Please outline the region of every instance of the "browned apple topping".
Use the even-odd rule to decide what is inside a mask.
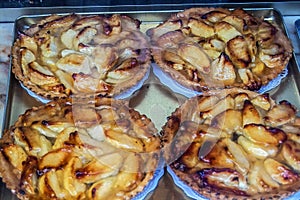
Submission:
[[[241,9],[236,9],[232,10],[219,8],[190,8],[172,15],[165,21],[156,27],[150,29],[146,32],[150,38],[153,45],[152,52],[155,61],[161,69],[182,85],[189,88],[200,92],[212,89],[235,87],[252,90],[258,90],[280,74],[284,70],[292,55],[292,47],[290,42],[286,35],[276,24],[272,24]],[[172,56],[169,54],[164,52],[172,52]]]
[[[73,14],[64,16],[52,15],[45,18],[33,25],[23,33],[18,36],[13,46],[13,65],[12,70],[16,77],[26,88],[43,97],[50,99],[67,97],[73,94],[78,95],[78,94],[85,95],[98,94],[114,96],[127,90],[138,83],[146,74],[150,67],[151,58],[148,41],[146,37],[139,29],[140,22],[137,20],[124,15],[82,15]]]
[[[19,199],[124,199],[131,199],[144,190],[145,187],[154,176],[154,172],[158,167],[158,163],[160,158],[161,138],[150,119],[127,106],[128,102],[106,98],[97,98],[93,100],[75,99],[68,99],[54,101],[39,107],[34,107],[26,111],[9,130],[5,132],[3,137],[0,141],[0,176],[7,186]]]
[[[234,89],[212,90],[192,98],[183,103],[171,116],[161,132],[166,143],[164,150],[166,160],[170,163],[170,168],[181,180],[198,193],[210,199],[239,199],[243,200],[258,199],[282,199],[296,192],[300,187],[299,165],[300,161],[299,119],[296,115],[296,108],[286,101],[276,103],[269,95],[256,93],[248,90],[233,88]]]

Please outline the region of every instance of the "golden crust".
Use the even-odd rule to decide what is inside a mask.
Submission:
[[[52,15],[43,19],[28,29],[16,39],[12,48],[12,71],[16,77],[26,88],[39,95],[47,99],[54,99],[65,98],[73,94],[87,95],[100,94],[108,96],[114,96],[123,92],[134,86],[143,79],[150,67],[151,57],[147,39],[139,29],[140,22],[127,16],[117,15],[108,16],[100,15],[87,16],[81,15],[72,14],[64,16]],[[37,63],[40,67],[36,70],[40,75],[38,79],[32,74],[27,72],[27,67],[33,62]],[[51,82],[42,80],[45,72],[50,72],[56,80]],[[73,78],[73,77],[84,74],[86,78],[78,80]],[[102,87],[104,82],[107,87]]]
[[[153,176],[158,164],[161,140],[153,123],[147,117],[128,107],[128,102],[109,98],[98,98],[92,99],[71,99],[57,100],[39,107],[33,107],[20,116],[14,125],[7,130],[0,141],[0,176],[8,188],[20,199],[74,199],[119,199],[131,199],[144,189]]]
[[[252,90],[259,90],[261,86],[265,85],[271,80],[275,78],[284,70],[292,56],[292,46],[290,41],[281,29],[276,25],[260,19],[253,16],[242,9],[238,9],[232,10],[220,8],[191,8],[175,14],[158,26],[147,31],[152,43],[152,54],[155,62],[172,78],[184,86],[197,91],[205,91],[213,89],[218,89],[236,87]],[[201,54],[206,54],[207,58],[204,56],[198,56],[198,62],[194,62],[190,57],[196,57],[189,53],[188,59],[176,52],[181,52],[183,44],[194,45]],[[172,52],[176,54],[177,58],[176,60],[166,56],[166,52]],[[200,66],[207,67],[208,61],[210,64],[204,73]],[[219,62],[225,57],[226,62],[221,63]],[[219,75],[215,76],[216,70]]]
[[[295,107],[286,101],[276,102],[270,98],[268,94],[260,94],[247,90],[232,88],[234,89],[212,90],[201,95],[191,98],[174,111],[162,129],[161,134],[165,143],[165,158],[176,175],[185,183],[198,193],[208,198],[217,199],[283,199],[291,195],[300,189],[300,174],[296,163],[300,162],[298,153],[299,145],[295,135],[299,130],[298,118]],[[270,114],[277,119],[272,119],[273,124],[267,121],[271,119]]]

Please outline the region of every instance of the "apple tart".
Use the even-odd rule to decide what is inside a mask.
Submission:
[[[292,47],[289,40],[281,28],[272,22],[267,21],[241,9],[236,9],[232,10],[223,8],[190,8],[172,15],[168,19],[157,26],[148,30],[147,35],[151,38],[153,58],[161,70],[173,79],[183,86],[194,91],[202,92],[207,90],[237,87],[250,90],[258,90],[275,78],[285,69],[292,55]]]
[[[134,86],[146,76],[150,69],[151,56],[147,37],[139,29],[141,22],[126,15],[89,15],[70,14],[66,15],[51,15],[38,21],[23,32],[19,33],[12,49],[12,71],[25,88],[37,95],[51,100],[52,99],[64,98],[73,95],[101,94],[108,96],[114,96],[126,91]]]
[[[242,200],[259,199],[283,199],[300,189],[300,118],[296,116],[297,109],[287,101],[283,100],[277,103],[267,94],[260,94],[252,91],[234,88],[217,91],[212,90],[204,94],[191,98],[184,103],[170,116],[161,133],[166,145],[164,148],[165,158],[169,165],[168,171],[181,181],[182,188],[187,194],[191,194],[188,188],[197,195],[211,199],[238,199]]]
[[[144,188],[149,184],[153,186],[153,180],[157,184],[158,180],[162,175],[157,176],[160,156],[161,138],[150,119],[130,108],[124,100],[114,100],[110,98],[97,98],[88,102],[79,98],[75,101],[67,98],[48,103],[42,106],[30,109],[20,116],[14,125],[4,133],[3,137],[0,141],[0,176],[7,187],[21,199],[125,199],[131,199],[144,192]]]

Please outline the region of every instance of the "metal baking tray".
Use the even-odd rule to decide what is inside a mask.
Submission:
[[[146,114],[155,124],[159,131],[166,121],[168,116],[182,103],[186,100],[186,97],[175,93],[159,82],[151,71],[149,78],[144,84],[141,89],[128,99],[130,103],[129,105],[143,114]],[[23,113],[28,109],[42,104],[29,95],[20,85],[13,75],[10,75],[10,81],[7,93],[8,99],[6,103],[5,119],[3,125],[4,129],[8,129],[17,119],[19,115]],[[118,13],[125,14],[138,19],[142,21],[141,30],[145,32],[149,28],[154,27],[168,18],[172,14],[188,7],[175,6],[160,10],[159,7],[151,7],[151,9],[129,11],[125,9],[121,9],[121,11],[115,11],[101,12],[97,12],[86,10],[74,10],[74,12],[81,14],[109,14]],[[300,109],[300,99],[299,90],[300,86],[299,71],[294,55],[287,66],[289,71],[287,76],[278,87],[277,87],[268,92],[276,101],[287,100]],[[169,174],[165,170],[165,174],[160,181],[158,186],[152,193],[148,195],[147,199],[151,200],[162,199],[170,199],[174,200],[191,199],[185,195],[183,191],[176,186]],[[276,24],[286,32],[286,30],[281,13],[273,8],[243,8],[247,11],[251,13],[255,16],[261,17]],[[28,15],[20,17],[15,21],[15,38],[18,32],[22,31],[30,26],[46,15],[44,12],[43,15]],[[0,199],[17,199],[5,186],[0,179]],[[55,9],[47,14],[55,13]],[[66,12],[60,12],[60,14],[69,14]],[[297,115],[300,115],[299,110]]]

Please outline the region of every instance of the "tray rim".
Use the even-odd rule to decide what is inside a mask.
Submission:
[[[11,106],[11,97],[14,95],[12,86],[14,86],[11,82],[16,82],[13,84],[19,84],[19,83],[14,77],[14,76],[11,71],[12,64],[11,63],[11,57],[10,59],[9,70],[8,81],[8,85],[6,93],[6,99],[5,103],[4,116],[2,125],[2,129],[0,134],[0,138],[2,137],[2,133],[4,133],[4,131],[8,130],[12,124],[9,124],[11,120],[7,118],[10,118]],[[282,13],[277,9],[272,7],[263,7],[255,8],[250,7],[246,8],[242,8],[247,11],[251,10],[258,11],[271,11],[277,14],[280,19],[283,29],[284,33],[288,36],[286,24],[284,22]],[[16,35],[15,33],[16,29],[16,22],[21,19],[29,17],[38,17],[47,16],[52,14],[54,13],[45,13],[41,14],[32,14],[22,15],[17,18],[14,22],[14,39]],[[289,69],[294,70],[292,71],[297,70],[297,74],[300,71],[299,66],[297,63],[297,61],[295,53],[293,51],[293,55],[288,64]],[[118,13],[123,14],[121,13],[128,14],[140,14],[145,12],[146,11],[141,11],[137,13],[136,11],[123,12],[105,11],[104,12],[100,11],[94,11],[96,12],[92,12],[92,14],[109,14]],[[169,10],[165,10],[162,12],[176,12],[184,9],[177,10],[171,9]],[[184,4],[182,5],[175,5],[178,6],[194,6],[194,4]],[[76,14],[89,14],[89,12],[76,12]],[[69,12],[61,12],[60,15],[65,15],[71,13]],[[297,84],[298,92],[300,88],[300,79]],[[154,14],[159,12],[161,11],[150,11]],[[201,6],[206,4],[196,4],[196,6]],[[3,184],[0,180],[0,185]],[[115,8],[110,6],[109,6],[109,8]],[[299,68],[295,69],[294,68],[298,67]],[[229,5],[231,4],[227,4],[225,5]],[[79,7],[76,9],[80,9]],[[170,7],[170,5],[167,6]],[[233,6],[232,9],[234,9]],[[296,67],[293,66],[296,65]],[[219,6],[220,7],[223,5]],[[88,8],[90,7],[85,7]]]

